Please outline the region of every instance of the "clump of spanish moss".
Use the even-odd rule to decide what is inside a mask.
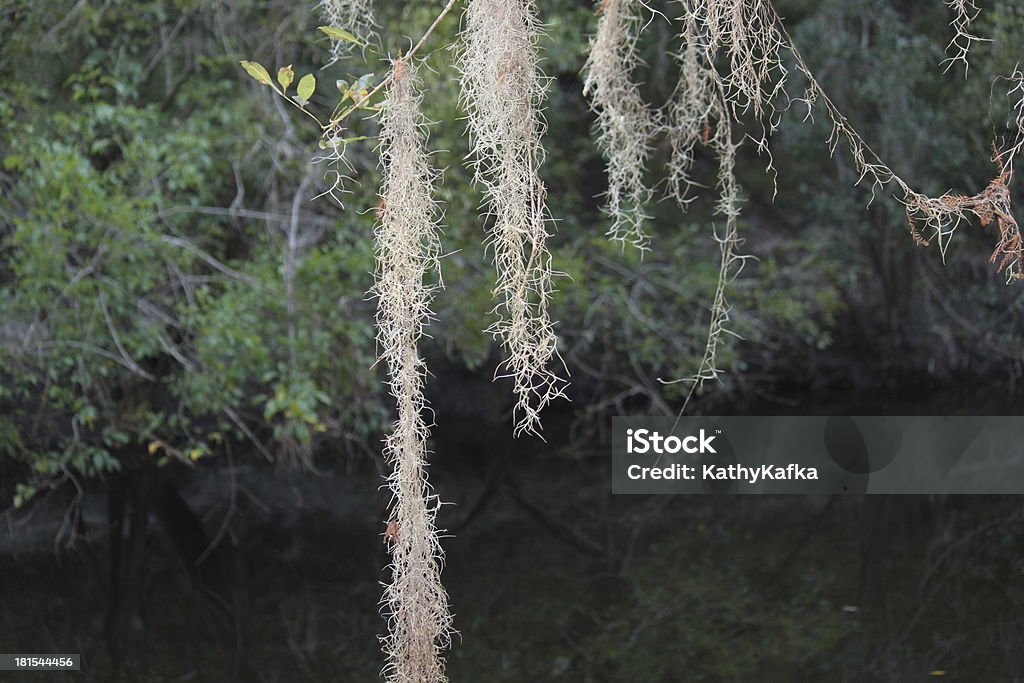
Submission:
[[[776,25],[777,16],[770,0],[705,0],[691,3],[689,10],[703,27],[707,53],[712,56],[721,51],[728,57],[729,68],[721,73],[729,103],[740,110],[751,110],[756,118],[762,118],[772,107],[772,100],[782,92],[788,74],[779,53],[785,46],[785,42]]]
[[[717,184],[719,196],[715,211],[724,218],[724,224],[714,235],[720,250],[719,271],[714,295],[710,308],[710,318],[702,356],[696,372],[690,377],[668,382],[691,381],[691,387],[686,402],[708,381],[717,379],[721,371],[717,364],[719,348],[729,331],[730,307],[727,298],[727,287],[738,275],[747,256],[738,255],[738,249],[742,242],[738,232],[738,221],[740,213],[740,190],[735,174],[736,151],[739,145],[733,141],[731,109],[728,101],[726,84],[709,60],[709,55],[697,32],[695,15],[688,10],[684,15],[683,45],[679,57],[681,70],[679,82],[668,106],[670,124],[668,134],[672,147],[672,156],[669,165],[669,183],[681,208],[686,209],[688,189],[696,184],[689,175],[696,146],[702,143],[717,156],[719,166]]]
[[[797,74],[805,81],[803,101],[810,115],[821,108],[833,127],[827,146],[831,154],[842,143],[849,152],[862,181],[867,180],[874,193],[885,191],[903,204],[913,240],[925,246],[936,240],[943,257],[958,226],[973,219],[984,227],[995,226],[999,237],[990,259],[1009,281],[1024,278],[1024,242],[1011,210],[1009,189],[1015,157],[1024,149],[1024,98],[1015,108],[1011,144],[992,148],[997,174],[984,190],[971,196],[948,192],[935,198],[916,191],[876,154],[820,86],[769,0],[679,0],[683,8],[680,80],[667,107],[666,129],[672,148],[668,182],[681,206],[686,207],[688,189],[695,185],[689,175],[697,143],[704,143],[719,157],[719,212],[726,217],[726,230],[715,236],[721,246],[722,260],[705,351],[699,369],[691,379],[695,388],[720,374],[714,361],[729,318],[724,288],[736,275],[745,258],[735,254],[740,241],[736,232],[738,192],[733,172],[736,144],[722,136],[746,114],[762,125],[762,136],[751,138],[760,153],[767,153],[772,171],[768,139],[782,118],[778,115],[794,101],[784,92],[789,75],[781,57],[788,50]],[[968,31],[978,11],[972,0],[946,0],[954,13],[950,62],[965,62],[970,44],[979,39]],[[1018,71],[1010,77],[1011,95],[1024,91],[1024,82]]]
[[[716,85],[719,79],[717,73],[708,61],[708,53],[697,36],[697,21],[693,12],[688,9],[687,0],[682,0],[685,10],[681,20],[684,26],[682,34],[682,48],[678,56],[680,69],[679,81],[667,106],[668,111],[666,128],[672,152],[668,166],[669,187],[683,210],[690,199],[689,192],[697,183],[690,177],[696,146],[702,142],[706,144],[712,135],[711,116],[718,103]]]
[[[807,98],[810,108],[820,103],[832,125],[829,147],[832,154],[841,142],[845,144],[863,181],[867,180],[875,191],[888,189],[904,207],[911,236],[919,245],[926,246],[936,241],[943,258],[958,227],[974,218],[984,227],[995,224],[999,233],[999,239],[990,259],[1010,282],[1024,278],[1024,249],[1016,220],[1012,215],[1011,198],[1008,185],[1012,178],[1014,161],[1024,145],[1024,133],[1014,121],[1010,127],[1014,143],[1001,149],[993,145],[993,161],[998,169],[996,175],[986,188],[977,194],[969,196],[949,192],[937,197],[928,196],[914,189],[881,159],[831,100],[816,79],[797,48],[783,28],[779,28],[798,70],[807,82]],[[1010,78],[1011,94],[1021,89],[1020,73],[1016,71]]]
[[[421,97],[413,64],[398,61],[381,117],[380,150],[383,175],[378,212],[376,294],[379,298],[377,321],[381,359],[386,363],[391,392],[397,403],[397,419],[385,445],[385,455],[393,470],[388,482],[393,497],[386,539],[392,552],[391,579],[381,600],[388,620],[388,633],[382,644],[388,659],[386,670],[388,681],[435,683],[445,680],[441,649],[448,647],[451,624],[447,596],[440,579],[443,556],[434,522],[439,503],[426,477],[428,425],[424,417],[426,408],[423,390],[426,369],[417,347],[429,318],[432,288],[427,282],[439,268],[438,210],[433,198],[435,177],[424,148],[425,133],[420,108]]]
[[[739,274],[745,261],[750,256],[740,255],[737,251],[743,241],[738,234],[738,221],[740,214],[740,196],[739,187],[735,174],[735,163],[738,144],[734,143],[722,81],[715,79],[715,85],[717,90],[707,122],[709,131],[714,130],[706,137],[706,143],[716,154],[719,164],[717,187],[720,194],[715,211],[724,218],[725,224],[721,230],[716,230],[714,237],[719,246],[720,254],[719,269],[715,292],[710,309],[710,319],[704,351],[697,371],[693,377],[693,383],[689,397],[707,381],[717,379],[721,371],[717,364],[719,346],[727,334],[734,334],[727,327],[730,317],[730,306],[727,299],[727,287]]]
[[[585,66],[584,94],[590,96],[592,109],[597,113],[598,145],[607,159],[608,186],[605,209],[613,222],[607,234],[613,239],[631,243],[641,250],[648,248],[649,239],[643,227],[647,206],[652,194],[643,179],[651,141],[659,129],[657,113],[645,104],[637,84],[632,81],[632,73],[638,63],[637,42],[640,33],[642,1],[638,0],[603,0],[599,8],[600,18],[596,34],[591,41],[589,56]]]
[[[557,356],[556,339],[548,309],[552,286],[551,258],[546,246],[549,218],[546,206],[546,189],[538,173],[545,155],[540,139],[545,128],[539,110],[544,97],[544,86],[538,64],[537,40],[539,35],[534,0],[470,0],[465,14],[464,45],[459,59],[463,102],[467,110],[476,180],[485,189],[491,226],[489,240],[498,276],[494,292],[499,320],[489,329],[500,341],[506,356],[497,373],[513,379],[516,396],[516,433],[539,433],[541,409],[564,392],[565,381],[551,367]]]

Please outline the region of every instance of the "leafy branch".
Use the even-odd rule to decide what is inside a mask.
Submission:
[[[295,95],[289,97],[287,92],[295,77],[295,73],[291,65],[279,69],[276,84],[266,68],[258,62],[243,60],[239,63],[250,76],[260,84],[268,86],[277,94],[317,123],[328,146],[336,146],[339,141],[336,134],[351,115],[360,110],[376,111],[380,109],[369,104],[376,95],[393,82],[401,70],[401,65],[415,56],[446,16],[451,12],[458,0],[448,0],[445,6],[409,52],[396,58],[386,77],[371,89],[374,74],[366,74],[350,85],[340,79],[336,84],[341,94],[341,98],[329,121],[325,123],[307,108],[316,88],[317,83],[314,74],[306,74],[298,82]],[[348,42],[363,47],[367,46],[351,32],[333,26],[320,26],[319,30],[334,40]],[[344,106],[351,99],[352,105]],[[339,140],[346,143],[354,140]]]

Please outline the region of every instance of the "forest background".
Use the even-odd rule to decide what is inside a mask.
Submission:
[[[241,578],[190,577],[193,586],[223,579],[232,604],[266,578],[267,615],[234,643],[286,643],[264,650],[266,679],[298,667],[313,680],[331,670],[365,677],[375,666],[374,572],[383,566],[375,479],[392,408],[375,361],[372,239],[379,174],[373,117],[355,120],[351,176],[342,205],[320,195],[332,182],[315,158],[318,130],[247,76],[237,62],[246,58],[319,75],[312,105],[333,106],[335,82],[385,70],[378,56],[358,52],[328,67],[329,45],[311,3],[185,0],[34,3],[8,0],[0,4],[0,494],[11,527],[5,581],[27,601],[67,584],[67,614],[102,615],[71,624],[6,609],[0,620],[0,651],[18,652],[48,633],[78,638],[158,677],[177,664],[169,654],[147,665],[130,653],[159,647],[162,618],[151,609],[141,636],[136,625],[156,576],[183,582],[158,557],[128,548],[124,605],[111,607],[107,570],[89,570],[90,544],[107,553],[104,536],[89,536],[109,497],[131,511],[153,490],[165,512],[179,502],[194,512],[166,518],[200,523],[201,537],[252,562]],[[428,395],[438,426],[431,445],[441,498],[460,503],[441,526],[465,528],[451,543],[449,591],[466,646],[453,654],[451,673],[493,671],[491,679],[620,680],[615,672],[650,667],[649,680],[673,680],[669,659],[607,655],[609,643],[670,624],[711,655],[752,628],[797,629],[810,618],[824,635],[798,644],[782,638],[739,660],[717,655],[693,664],[696,680],[761,671],[818,672],[855,663],[873,676],[1019,664],[1019,618],[982,620],[980,611],[955,603],[957,618],[921,633],[935,603],[884,602],[886,577],[905,576],[931,600],[962,582],[1019,579],[1020,514],[1012,502],[806,503],[742,503],[726,511],[702,503],[611,502],[602,479],[610,414],[675,414],[687,388],[658,381],[691,375],[700,361],[718,270],[713,189],[682,213],[670,199],[650,206],[652,249],[644,255],[606,240],[600,195],[606,181],[580,74],[597,20],[590,2],[541,0],[543,69],[550,78],[544,175],[556,224],[550,248],[559,277],[551,308],[572,385],[544,421],[547,441],[511,438],[511,391],[491,379],[501,355],[488,334],[493,278],[451,62],[458,14],[438,28],[423,77],[433,163],[443,170],[443,280],[423,349],[429,360]],[[771,140],[778,189],[751,143],[739,151],[742,252],[755,256],[731,287],[732,329],[743,338],[721,348],[722,381],[696,396],[689,410],[706,413],[1019,414],[1024,298],[987,263],[994,236],[977,225],[959,231],[947,256],[912,243],[901,205],[856,184],[858,173],[843,152],[827,154],[828,122],[805,122],[795,106]],[[824,89],[891,168],[927,194],[981,191],[992,177],[991,146],[1009,111],[996,77],[1012,73],[1024,43],[1024,2],[983,3],[970,68],[944,70],[950,15],[944,3],[879,0],[779,0],[778,9]],[[753,565],[815,561],[814,604],[801,603],[797,584],[780,586],[777,594],[726,598],[715,579],[687,578],[688,610],[717,609],[692,624],[642,591],[671,558],[688,555],[706,569],[748,532],[768,506],[793,524],[792,538],[748,550]],[[648,102],[665,103],[676,81],[677,28],[653,13],[641,39],[643,92]],[[407,47],[437,15],[438,3],[386,3],[376,9],[383,43],[391,55]],[[554,533],[553,576],[500,561],[498,530],[546,547],[534,535]],[[467,608],[490,570],[503,564],[505,624]],[[672,523],[672,510],[711,538],[673,540],[656,552],[658,525]],[[622,617],[587,602],[609,587],[635,601]],[[871,595],[887,607],[854,628],[843,609]],[[311,625],[309,604],[340,577],[347,586]],[[857,577],[828,560],[846,542],[862,560]],[[149,543],[187,557],[195,529]],[[306,567],[315,576],[274,583],[268,566]],[[694,175],[712,187],[716,161],[699,151]],[[206,673],[239,666],[207,653],[195,655]],[[649,181],[657,184],[669,150],[654,148]],[[310,536],[290,560],[286,536],[297,527]],[[547,624],[512,647],[506,638],[526,623]],[[349,531],[309,522],[308,510],[331,515]],[[496,553],[473,572],[471,542]],[[566,498],[548,472],[582,483]],[[896,515],[885,540],[862,530]],[[292,589],[299,602],[270,607],[271,597]],[[755,582],[739,557],[731,579]],[[896,653],[887,628],[914,644]],[[572,606],[563,582],[582,574]],[[704,634],[688,630],[701,621],[722,625]],[[907,551],[882,560],[888,543]]]

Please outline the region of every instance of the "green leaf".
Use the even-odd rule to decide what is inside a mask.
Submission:
[[[294,79],[295,74],[290,64],[289,66],[280,68],[278,72],[277,78],[284,91],[286,91]]]
[[[365,45],[355,35],[345,30],[329,26],[320,26],[318,29],[334,40],[339,40],[356,44],[360,46]]]
[[[321,138],[318,144],[321,149],[332,149],[355,142],[371,139],[369,136],[354,136],[352,137],[327,139]]]
[[[365,109],[374,109],[366,99],[376,78],[376,74],[370,73],[362,76],[356,81],[352,85],[348,94],[352,98],[354,102],[361,103],[360,108]]]
[[[311,74],[307,74],[301,78],[297,86],[297,95],[303,104],[308,102],[314,93],[316,88],[316,78]]]
[[[369,73],[362,76],[354,83],[352,87],[360,96],[364,96],[375,80],[375,73]]]
[[[35,486],[17,483],[15,489],[15,494],[13,502],[15,508],[22,508],[31,498],[35,496],[38,490]]]
[[[240,63],[250,76],[262,84],[268,85],[272,85],[271,77],[265,68],[259,63],[246,60],[242,60]]]

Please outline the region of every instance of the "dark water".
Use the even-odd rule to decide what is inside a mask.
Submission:
[[[488,507],[446,543],[445,577],[460,634],[448,658],[453,681],[924,680],[938,670],[954,680],[1016,680],[1022,662],[1022,527],[1017,500],[937,500],[910,498],[613,499],[607,492],[602,460],[547,461],[526,455],[509,469]],[[239,671],[239,680],[375,681],[380,664],[376,640],[384,622],[376,615],[383,554],[374,498],[375,477],[369,471],[311,476],[283,474],[268,468],[236,471],[239,491],[229,538],[239,561],[227,609],[190,578],[157,527],[147,539],[141,608],[126,633],[122,681],[222,681]],[[47,539],[61,509],[55,505],[9,536],[2,563],[4,605],[0,625],[0,649],[7,652],[81,652],[85,674],[67,680],[116,681],[103,637],[106,595],[89,562],[103,560],[103,540],[54,553]],[[184,487],[189,501],[215,529],[224,513],[225,473],[214,469],[196,477]],[[468,471],[434,476],[444,498],[470,506],[485,484]],[[91,524],[102,525],[100,510],[86,508]],[[33,680],[63,680],[56,674],[35,674]]]
[[[459,632],[447,657],[451,681],[925,681],[1015,681],[1024,678],[1024,505],[1015,497],[952,498],[896,497],[611,497],[607,450],[595,436],[553,444],[509,440],[479,425],[437,434],[431,477],[445,505],[438,522],[455,532],[445,539],[445,580]],[[0,652],[82,653],[82,674],[1,675],[4,681],[378,681],[381,664],[378,639],[384,625],[377,607],[386,562],[378,475],[370,459],[340,462],[322,458],[322,473],[298,473],[255,463],[230,469],[222,461],[168,476],[211,538],[219,538],[217,581],[187,568],[167,529],[155,515],[149,520],[136,572],[124,580],[138,597],[111,647],[107,497],[99,485],[86,493],[83,509],[85,537],[66,547],[68,498],[58,493],[23,512],[6,515],[0,541]],[[982,406],[970,393],[938,410],[939,398],[889,402],[885,412],[926,414],[958,405]],[[859,399],[841,407],[790,405],[792,412],[874,413],[879,400]],[[548,432],[570,434],[571,423],[554,420]],[[768,412],[750,404],[738,412]]]

